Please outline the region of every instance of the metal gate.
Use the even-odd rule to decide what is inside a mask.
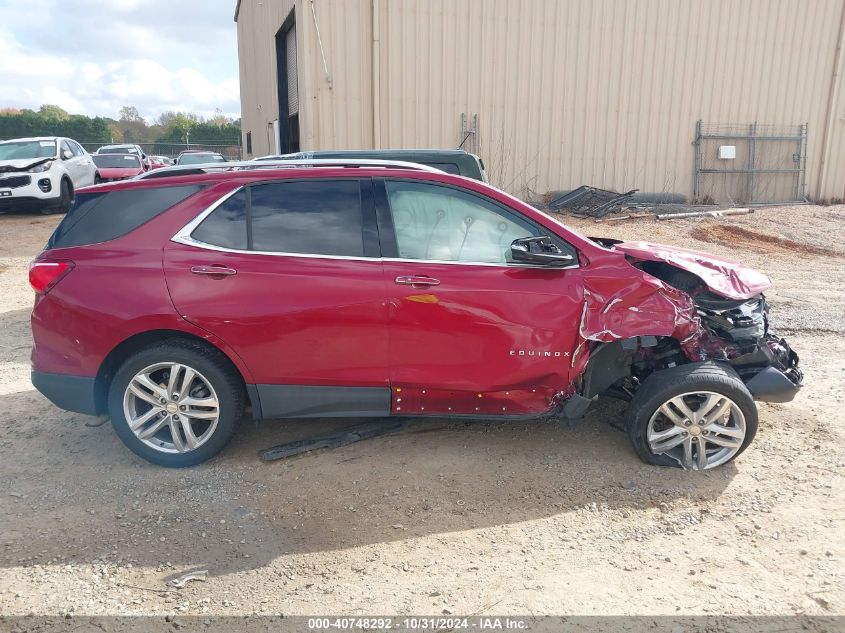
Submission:
[[[786,126],[751,124],[705,124],[700,121],[696,122],[694,200],[698,203],[712,203],[737,205],[795,202],[806,202],[806,183],[805,179],[807,124]]]

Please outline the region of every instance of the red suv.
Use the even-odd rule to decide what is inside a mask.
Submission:
[[[520,419],[546,414],[568,421],[580,419],[596,396],[605,394],[628,400],[627,430],[637,455],[650,464],[705,470],[730,461],[749,445],[758,427],[754,400],[791,401],[802,381],[796,354],[770,329],[764,291],[770,280],[752,269],[702,253],[658,245],[584,237],[521,201],[482,183],[418,165],[312,160],[305,165],[230,164],[223,170],[172,167],[156,171],[158,178],[107,184],[83,190],[29,271],[34,290],[32,383],[59,407],[88,414],[109,414],[116,432],[132,451],[153,463],[177,467],[199,464],[224,448],[246,406],[255,419],[312,417],[444,416]]]

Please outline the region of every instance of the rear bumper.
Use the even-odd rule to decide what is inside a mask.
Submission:
[[[97,410],[95,398],[95,378],[43,372],[32,370],[31,377],[32,382],[36,389],[58,407],[69,411],[91,415],[97,415]]]

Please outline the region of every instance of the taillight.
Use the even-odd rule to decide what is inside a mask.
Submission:
[[[74,268],[74,262],[67,260],[36,260],[31,263],[29,270],[29,281],[31,286],[37,294],[42,294],[46,293]]]

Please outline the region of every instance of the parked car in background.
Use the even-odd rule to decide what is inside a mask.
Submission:
[[[150,155],[150,165],[151,169],[155,169],[174,165],[174,160],[168,157],[159,155]]]
[[[145,172],[145,170],[140,157],[133,153],[117,154],[107,154],[96,154],[92,157],[97,169],[96,183],[132,178]]]
[[[400,161],[421,164],[436,168],[447,173],[463,176],[485,182],[486,180],[483,161],[477,156],[461,150],[429,149],[382,149],[378,150],[325,150],[259,157],[254,161],[275,160],[338,159],[370,159]]]
[[[527,416],[554,415],[567,422],[580,419],[601,393],[628,401],[627,433],[638,456],[648,463],[703,471],[727,463],[748,447],[758,429],[755,400],[787,402],[803,383],[796,353],[773,331],[764,292],[771,284],[766,276],[743,265],[700,252],[646,243],[584,237],[529,205],[488,185],[420,165],[328,160],[320,164],[211,170],[171,167],[164,177],[111,183],[82,194],[30,267],[30,283],[34,289],[32,383],[59,407],[91,415],[109,413],[116,433],[132,451],[151,462],[175,468],[199,463],[219,452],[231,437],[247,403],[255,420],[298,417],[458,416],[523,420]]]
[[[96,154],[136,154],[140,158],[145,169],[151,169],[151,163],[150,159],[140,146],[136,144],[113,144],[103,146],[97,149]]]
[[[95,182],[96,167],[91,157],[77,141],[63,137],[36,137],[7,140],[0,142],[0,210],[23,210],[36,209],[44,213],[56,212],[63,213],[70,209],[77,188],[88,186]]]
[[[176,165],[188,165],[227,162],[225,157],[220,153],[201,150],[185,150],[179,154],[175,162]]]

